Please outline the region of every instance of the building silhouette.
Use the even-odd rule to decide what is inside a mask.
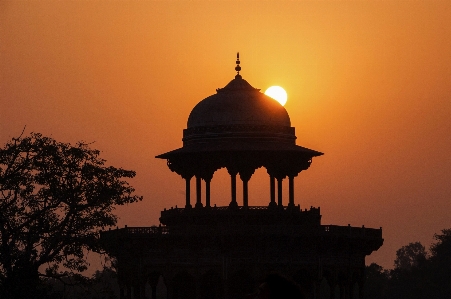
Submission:
[[[164,279],[168,299],[188,298],[197,299],[242,298],[253,291],[265,274],[275,271],[290,277],[302,287],[308,298],[352,298],[357,294],[358,298],[363,298],[365,258],[383,244],[382,229],[321,224],[320,208],[307,208],[295,203],[294,179],[300,172],[309,168],[313,158],[324,154],[295,144],[295,128],[291,126],[290,118],[284,107],[249,84],[239,73],[241,69],[239,58],[237,54],[236,77],[223,88],[216,89],[216,93],[199,102],[190,113],[187,126],[183,131],[183,146],[156,157],[166,160],[169,169],[182,177],[186,182],[186,200],[184,208],[172,207],[161,212],[160,226],[146,227],[126,227],[101,233],[101,240],[107,252],[117,259],[118,277],[121,298],[156,298],[157,286],[160,276]],[[270,184],[267,206],[250,206],[248,202],[248,183],[256,169],[265,167]],[[214,172],[225,167],[230,175],[230,205],[217,208],[210,198],[210,185]],[[288,180],[289,192],[288,199],[283,199],[282,184]],[[243,195],[239,199],[236,193],[237,179],[242,183]],[[195,182],[196,199],[190,198],[191,181]],[[321,293],[321,286],[324,282],[329,286],[327,295]],[[150,285],[152,292],[145,294],[145,284]]]

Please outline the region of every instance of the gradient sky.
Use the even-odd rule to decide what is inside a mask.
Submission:
[[[130,182],[144,198],[142,202],[119,208],[119,226],[148,226],[158,223],[160,209],[184,205],[184,181],[168,169],[164,160],[154,159],[156,155],[179,147],[189,113],[196,103],[223,87],[235,76],[235,54],[240,51],[243,78],[255,87],[263,90],[272,85],[284,86],[289,96],[286,106],[297,135],[297,144],[323,152],[324,156],[315,158],[309,170],[301,173],[295,181],[295,199],[303,208],[320,205],[324,224],[383,227],[384,246],[366,259],[391,269],[397,248],[418,240],[429,248],[433,234],[451,226],[451,1],[118,1],[0,1],[0,145],[19,134],[26,125],[26,133],[39,132],[64,142],[91,141],[109,164],[135,170],[138,176]],[[266,205],[269,201],[269,180],[264,170],[259,169],[250,181],[249,201],[251,205]],[[225,170],[216,172],[212,182],[212,204],[227,205],[230,199],[229,178]]]

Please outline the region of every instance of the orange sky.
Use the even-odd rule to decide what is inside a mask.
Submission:
[[[146,226],[158,223],[159,211],[166,207],[184,205],[184,181],[166,167],[165,161],[154,159],[155,155],[180,147],[182,135],[189,113],[196,103],[223,87],[234,77],[235,54],[240,51],[243,78],[257,88],[265,89],[271,85],[280,85],[286,89],[289,97],[286,107],[296,131],[299,144],[325,153],[323,157],[315,158],[309,170],[300,174],[296,181],[296,201],[303,207],[320,206],[324,224],[383,227],[384,246],[366,260],[391,268],[398,248],[416,240],[429,247],[434,233],[451,226],[451,137],[451,1],[235,1],[118,1],[0,1],[0,144],[19,134],[26,124],[26,132],[40,132],[61,141],[74,143],[80,140],[92,142],[110,164],[138,171],[132,183],[144,198],[143,202],[119,208],[119,225]],[[250,205],[266,205],[269,201],[269,180],[264,170],[258,170],[250,182]],[[225,205],[229,202],[229,179],[225,170],[215,173],[212,183],[212,204]]]

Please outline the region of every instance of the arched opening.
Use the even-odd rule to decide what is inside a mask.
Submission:
[[[144,294],[145,298],[148,298],[155,299],[151,297],[152,295],[152,289],[151,285],[149,281],[146,281],[146,282],[144,286]]]
[[[228,207],[231,201],[231,177],[226,168],[224,167],[215,172],[211,181],[210,191],[211,197],[211,205],[213,208],[216,204],[217,207]],[[236,177],[236,197],[238,205],[242,207],[242,183],[238,173]]]
[[[154,299],[167,299],[167,288],[162,275],[160,275],[156,287],[156,298],[151,298]]]
[[[270,180],[266,170],[264,167],[259,167],[261,168],[256,169],[254,173],[249,181],[249,206],[268,206],[270,199]]]
[[[144,289],[145,293],[145,298],[152,299],[167,299],[167,291],[166,286],[164,282],[164,278],[161,274],[161,273],[157,271],[153,271],[148,274],[148,278],[145,285]]]

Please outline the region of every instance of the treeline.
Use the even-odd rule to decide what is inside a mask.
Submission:
[[[59,278],[54,277],[46,279],[42,279],[41,287],[44,295],[42,298],[49,299],[119,299],[119,286],[117,282],[117,274],[113,267],[104,267],[103,271],[96,271],[90,278],[82,275],[72,274]]]
[[[429,251],[419,242],[411,243],[397,250],[394,266],[393,270],[387,270],[374,263],[366,267],[365,298],[372,299],[401,299],[405,298],[414,299],[432,298],[437,299],[451,299],[451,229],[445,229],[439,234],[434,235],[434,243],[430,246]]]

